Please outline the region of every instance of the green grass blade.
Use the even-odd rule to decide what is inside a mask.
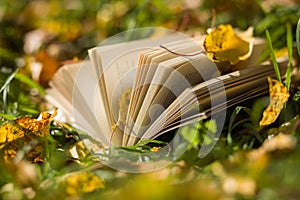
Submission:
[[[1,86],[0,93],[8,86],[15,76],[18,71],[18,69],[11,74],[9,76],[6,80],[2,87]]]
[[[45,95],[46,93],[44,89],[44,88],[34,81],[28,77],[20,73],[16,73],[15,76],[15,78],[26,84],[31,88],[36,88],[39,92],[40,94]]]
[[[271,57],[275,72],[276,77],[279,82],[282,83],[279,69],[278,63],[277,63],[273,48],[271,39],[269,31],[266,29],[265,31],[268,44],[268,45],[270,52]]]
[[[300,57],[300,18],[299,18],[296,30],[296,42],[298,54]]]
[[[14,120],[16,117],[10,114],[0,113],[0,118],[2,118],[6,120]]]
[[[287,28],[287,42],[288,54],[289,60],[288,67],[286,73],[286,86],[289,91],[290,87],[291,79],[291,74],[293,65],[292,60],[293,62],[293,57],[292,53],[293,49],[292,42],[293,44],[292,30],[290,22],[289,24],[288,22],[286,26]]]

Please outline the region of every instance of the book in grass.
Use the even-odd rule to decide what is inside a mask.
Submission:
[[[264,40],[255,38],[252,42],[250,55],[242,62],[243,67],[233,67],[229,62],[216,63],[209,58],[203,44],[206,36],[188,37],[181,34],[169,34],[165,36],[156,38],[149,38],[111,44],[103,44],[89,50],[87,59],[61,67],[52,79],[48,92],[47,99],[64,112],[72,124],[86,132],[92,137],[105,145],[128,146],[134,145],[143,140],[155,139],[159,137],[170,133],[181,127],[203,120],[208,119],[214,114],[225,110],[229,107],[258,96],[268,94],[268,87],[267,76],[275,78],[275,72],[271,62],[258,63],[258,57],[263,52],[265,44]],[[278,60],[281,73],[285,73],[286,59]]]

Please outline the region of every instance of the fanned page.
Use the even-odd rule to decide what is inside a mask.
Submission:
[[[80,128],[96,139],[107,145],[111,143],[118,146],[133,145],[144,139],[152,139],[181,127],[209,117],[214,113],[253,97],[265,94],[268,90],[267,76],[274,77],[273,65],[267,64],[255,67],[257,61],[251,55],[245,69],[220,76],[219,68],[203,53],[203,45],[204,36],[193,39],[176,35],[170,35],[164,38],[152,39],[146,39],[96,47],[88,51],[90,60],[64,66],[58,71],[50,84],[47,97],[50,102],[63,109],[73,122]],[[265,43],[259,40],[254,43],[253,54],[260,54]],[[280,66],[283,73],[286,60],[282,60]]]
[[[181,94],[184,89],[192,87],[194,85],[219,75],[217,69],[211,61],[204,55],[200,54],[201,55],[194,56],[193,59],[181,57],[174,58],[166,62],[159,66],[158,72],[154,78],[161,81],[154,83],[153,81],[152,85],[157,85],[157,91],[148,102],[144,106],[138,115],[138,119],[135,124],[133,128],[132,133],[136,135],[136,138],[132,137],[131,141],[128,141],[128,145],[131,145],[137,142],[137,141],[151,125],[174,100]],[[156,78],[164,74],[168,75],[164,79]],[[148,98],[149,94],[145,99],[147,102]],[[201,74],[201,71],[206,73]],[[150,90],[148,94],[151,92]]]
[[[204,119],[209,118],[212,112],[216,113],[229,107],[241,102],[267,93],[268,91],[268,86],[267,77],[269,76],[275,79],[274,67],[270,64],[266,64],[264,65],[245,69],[215,78],[197,85],[195,87],[186,89],[177,99],[173,101],[171,105],[164,111],[146,131],[144,135],[139,139],[153,139],[165,133],[183,126],[199,121],[199,119]],[[280,64],[280,71],[282,76],[285,74],[287,59],[283,59]],[[223,99],[221,95],[225,95],[227,101],[218,101]],[[213,101],[215,105],[211,105]]]
[[[134,82],[136,75],[136,71],[139,60],[140,53],[149,49],[152,49],[160,45],[181,39],[184,35],[178,35],[174,34],[166,37],[151,39],[145,39],[139,40],[104,46],[99,46],[89,50],[89,55],[96,75],[100,93],[100,97],[103,103],[109,126],[111,127],[118,122],[120,106],[119,105],[119,100],[125,90],[133,87]],[[121,145],[123,135],[123,130],[117,129],[112,139],[114,144]],[[110,130],[108,134],[112,134]]]
[[[148,121],[148,112],[154,97],[164,83],[168,78],[172,70],[178,66],[183,63],[187,63],[189,60],[182,57],[169,52],[161,48],[156,48],[146,52],[142,52],[138,70],[139,76],[137,76],[137,82],[133,88],[132,98],[130,102],[126,122],[125,132],[123,140],[123,146],[128,142],[129,135],[135,134],[139,135],[139,128],[145,129],[146,127],[144,121]],[[185,38],[171,44],[166,44],[166,47],[175,51],[187,54],[197,52],[201,52],[202,48],[201,44],[203,41],[203,36],[194,40]]]
[[[107,120],[102,100],[98,89],[97,80],[90,61],[86,60],[78,63],[67,65],[59,69],[50,83],[51,88],[48,92],[47,99],[54,104],[65,111],[65,114],[69,116],[72,122],[75,122],[76,126],[90,134],[94,139],[108,142],[107,138],[109,137],[110,127]],[[100,125],[99,121],[103,122]]]
[[[164,59],[154,61],[157,50],[149,51],[142,53],[144,59],[139,62],[142,64],[141,68],[149,68],[148,71],[154,71],[151,75],[152,80],[148,79],[150,84],[139,85],[134,91],[134,95],[130,102],[133,106],[133,112],[129,112],[127,116],[127,125],[128,129],[125,128],[125,135],[123,138],[123,145],[135,145],[141,138],[148,139],[153,139],[155,134],[169,126],[168,124],[177,120],[174,116],[170,118],[175,113],[170,113],[167,116],[165,110],[169,108],[170,104],[187,88],[191,88],[200,83],[211,79],[220,76],[220,74],[214,63],[208,59],[206,55],[202,54],[195,54],[201,52],[201,47],[188,49],[191,51],[186,51],[184,43],[174,46],[171,45],[167,48],[172,50],[173,56],[167,57]],[[255,42],[254,53],[261,52],[264,44],[263,44],[261,40]],[[180,53],[182,50],[195,56],[187,56],[177,55],[173,52],[178,52],[178,49]],[[257,63],[257,60],[250,58],[251,59],[246,65],[250,67]],[[210,100],[209,96],[201,96],[202,99]],[[198,106],[198,102],[189,101]],[[143,96],[141,98],[135,97],[139,95]],[[182,112],[178,115],[182,117]],[[190,107],[191,105],[186,106]]]

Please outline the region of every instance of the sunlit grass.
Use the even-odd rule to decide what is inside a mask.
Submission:
[[[265,30],[268,46],[270,53],[270,54],[274,68],[275,72],[276,78],[280,83],[282,82],[281,79],[281,77],[278,64],[276,58],[273,47],[271,37],[269,32],[267,29]]]
[[[300,17],[297,24],[296,33],[296,44],[299,57],[300,55]]]
[[[8,164],[0,163],[0,199],[111,199],[115,196],[119,199],[167,199],[270,199],[278,197],[285,199],[293,198],[299,194],[297,186],[300,180],[297,167],[300,163],[299,154],[299,113],[292,120],[278,121],[270,126],[261,129],[257,127],[263,108],[267,106],[266,97],[252,99],[251,101],[228,110],[228,117],[221,136],[210,154],[202,159],[198,157],[199,150],[205,141],[203,137],[207,130],[204,122],[195,125],[193,129],[185,129],[177,143],[171,144],[157,140],[150,140],[142,142],[130,147],[121,147],[122,150],[142,154],[150,151],[154,152],[165,146],[169,148],[180,148],[184,140],[193,144],[182,156],[171,165],[156,172],[144,174],[131,174],[118,171],[106,166],[99,162],[100,158],[90,153],[82,141],[90,138],[73,127],[56,121],[52,122],[50,126],[50,136],[46,137],[44,163],[31,163],[21,156],[33,148],[34,142],[23,147],[18,156],[27,162],[25,166],[21,161]],[[113,8],[111,15],[120,16],[106,22],[100,22],[88,26],[102,31],[105,37],[130,27],[141,25],[169,25],[174,28],[179,24],[184,28],[196,27],[196,33],[199,34],[199,24],[189,24],[201,19],[200,14],[211,12],[202,12],[204,8],[191,12],[189,7],[185,12],[181,12],[178,6],[173,6],[177,13],[173,13],[160,1],[143,1],[139,0],[135,6],[127,3],[116,4],[120,1],[104,2],[105,7],[99,9],[95,7],[97,0],[90,3],[90,9],[84,10],[77,15],[84,19],[83,13],[88,13],[93,20],[96,12],[97,18],[102,19],[101,11]],[[0,114],[1,124],[8,122],[13,124],[16,117],[30,114],[38,115],[41,111],[31,97],[30,90],[35,89],[41,96],[45,95],[45,89],[29,77],[22,74],[19,70],[13,71],[14,66],[6,65],[2,62],[0,67],[11,67],[12,73],[4,72],[0,84]],[[263,17],[255,20],[260,20],[262,31],[258,36],[264,36],[264,28],[268,44],[277,79],[281,81],[279,68],[273,51],[279,46],[273,43],[283,44],[287,40],[289,62],[286,74],[286,87],[291,90],[296,89],[292,87],[292,55],[294,22],[296,7],[267,13]],[[100,189],[88,190],[73,190],[75,196],[70,196],[66,190],[70,186],[63,182],[68,175],[82,171],[90,173],[104,182]],[[276,140],[276,145],[271,145],[273,151],[262,148],[264,142],[276,137],[280,133],[285,133],[292,145],[285,146],[287,140]],[[13,44],[10,49],[0,48],[0,58],[8,59],[12,64],[21,52],[15,53]],[[84,43],[88,46],[95,43],[95,36],[85,31],[79,42],[70,41],[74,45]],[[117,15],[114,10],[116,6],[133,6],[128,14]],[[57,9],[55,19],[58,23],[61,18],[60,13],[68,19],[68,15],[64,13],[63,6],[51,6]],[[296,44],[298,53],[300,56],[300,18],[296,30]],[[127,160],[120,152],[112,151],[116,160],[128,164]],[[231,16],[222,14],[217,23],[230,22]],[[84,178],[82,182],[74,186],[88,186],[92,179]],[[299,96],[292,104],[292,108],[297,113]],[[283,20],[282,24],[291,19],[286,26],[278,26],[278,16]],[[226,187],[228,181],[235,186],[235,191],[230,187]],[[38,178],[33,179],[29,172],[35,172]],[[10,40],[15,41],[18,34],[12,34]],[[289,111],[285,110],[282,115],[292,116]],[[78,157],[72,156],[71,149],[76,151]],[[240,18],[245,27],[249,21]],[[30,18],[26,15],[22,16],[28,21],[35,21]],[[76,9],[73,9],[74,16],[69,16],[75,21]],[[248,187],[244,191],[242,186],[249,186],[249,182],[252,187]],[[0,147],[0,157],[5,151]],[[184,14],[183,23],[178,19]],[[164,11],[161,15],[157,14],[160,9]],[[12,32],[2,31],[2,35]],[[28,180],[25,185],[22,178]],[[60,40],[55,42],[65,44]],[[12,30],[19,30],[14,26]],[[31,29],[40,27],[29,27]],[[145,8],[150,8],[149,12]]]
[[[288,66],[286,73],[286,86],[288,90],[290,90],[291,80],[293,64],[293,39],[292,28],[290,23],[287,23],[286,28],[287,26],[287,40],[288,56],[289,59]]]

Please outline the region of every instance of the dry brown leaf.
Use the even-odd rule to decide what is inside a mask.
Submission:
[[[50,123],[56,115],[57,109],[51,114],[44,112],[41,114],[43,118],[39,120],[27,116],[16,118],[15,120],[4,123],[0,128],[0,149],[2,152],[3,160],[8,163],[12,161],[16,156],[18,151],[23,149],[26,144],[32,147],[32,148],[26,152],[26,157],[30,160],[34,162],[43,162],[43,156],[42,156],[44,149],[44,144],[38,141],[39,138],[47,136],[50,134],[50,126],[49,128]]]
[[[288,90],[283,84],[276,80],[269,77],[268,76],[269,88],[270,98],[270,102],[269,106],[265,109],[263,113],[263,117],[260,122],[260,126],[264,126],[269,125],[275,121],[279,115],[285,103],[287,102],[290,95]]]
[[[42,67],[41,72],[40,72],[38,81],[40,85],[41,85],[45,88],[49,87],[48,83],[49,83],[53,76],[60,66],[58,62],[47,53],[45,53],[47,52],[43,50],[39,52],[36,57],[36,60],[41,63]]]

